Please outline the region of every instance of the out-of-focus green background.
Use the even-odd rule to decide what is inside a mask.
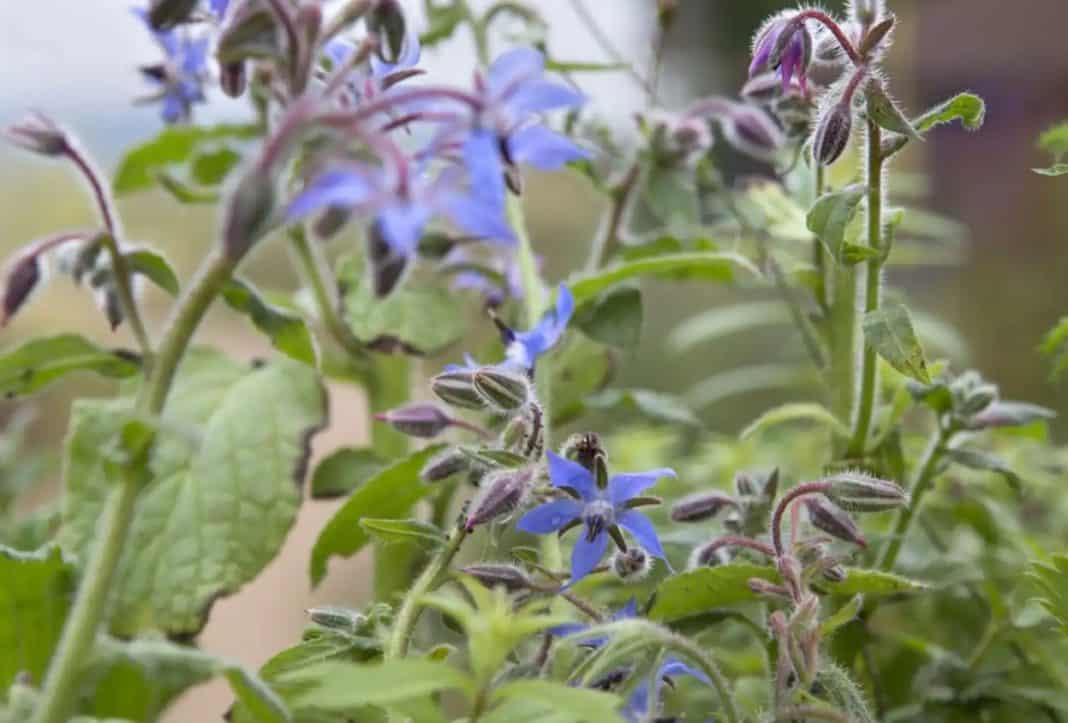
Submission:
[[[1048,383],[1048,368],[1035,353],[1042,334],[1068,309],[1068,179],[1048,179],[1029,170],[1048,162],[1035,147],[1036,134],[1068,115],[1068,54],[1063,51],[1068,4],[1062,0],[890,0],[900,20],[891,60],[894,90],[910,110],[919,111],[964,88],[982,95],[988,103],[987,125],[978,135],[947,127],[907,152],[895,167],[927,177],[925,206],[961,222],[966,242],[959,265],[892,272],[891,282],[908,290],[918,306],[957,326],[970,349],[972,364],[1000,384],[1004,395],[1068,411],[1068,391]],[[135,65],[155,59],[157,50],[122,2],[109,0],[0,2],[0,123],[13,122],[28,106],[44,109],[81,134],[88,149],[111,168],[125,145],[150,138],[160,127],[154,109],[130,105],[142,89]],[[308,507],[282,558],[240,597],[218,606],[203,640],[207,646],[256,665],[298,633],[308,601],[337,601],[358,594],[366,567],[361,559],[333,566],[327,587],[308,599],[305,566],[308,545],[332,508],[320,502]],[[750,34],[766,14],[789,4],[771,0],[680,0],[680,15],[666,44],[660,100],[675,109],[701,94],[732,93],[744,79]],[[678,393],[710,373],[781,355],[781,347],[798,341],[769,334],[744,336],[673,359],[664,358],[663,336],[675,323],[701,309],[737,297],[732,290],[650,284],[642,349],[622,362],[623,375],[633,384]],[[94,212],[80,184],[63,168],[0,147],[0,254],[9,255],[26,241],[60,229],[94,225]],[[561,278],[582,260],[603,201],[576,175],[531,178],[527,195],[532,232],[551,279]],[[203,207],[182,207],[163,195],[147,194],[121,202],[128,237],[163,249],[186,276],[213,241],[215,212]],[[86,292],[60,279],[0,334],[0,349],[30,335],[73,329],[120,347],[129,343],[124,330],[112,335]],[[643,69],[650,60],[655,0],[585,0],[616,43]],[[548,44],[556,56],[568,60],[605,60],[576,17],[570,0],[542,0],[536,4],[552,23]],[[645,106],[641,90],[619,75],[584,80],[596,110],[622,134],[633,132],[632,114]],[[58,386],[33,401],[38,413],[31,437],[36,446],[55,445],[62,435],[70,396],[108,389],[83,380]],[[316,443],[318,452],[361,439],[365,433],[361,400],[351,392],[333,400],[333,428]],[[216,309],[204,334],[243,356],[267,353],[267,346],[239,318]],[[701,413],[711,430],[734,431],[778,397],[760,394],[740,397]],[[276,245],[258,252],[247,273],[265,287],[292,287],[296,280],[285,252]],[[466,36],[448,48],[426,53],[425,62],[437,77],[467,78],[473,58]],[[241,117],[242,106],[220,98],[205,114],[212,119]],[[150,290],[147,297],[149,320],[162,321],[168,300]],[[172,720],[197,720],[204,709],[185,707]],[[0,403],[0,422],[15,413],[14,403]],[[256,596],[259,614],[250,621],[245,607]],[[218,707],[227,694],[216,690],[205,699]],[[271,619],[271,636],[261,629]]]

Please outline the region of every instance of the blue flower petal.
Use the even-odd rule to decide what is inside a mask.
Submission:
[[[554,487],[568,487],[574,489],[584,501],[591,501],[598,498],[598,491],[592,475],[585,467],[549,451],[547,455],[550,480]]]
[[[630,533],[641,546],[650,554],[666,561],[666,557],[658,538],[654,527],[649,519],[642,513],[632,510],[627,510],[617,517],[618,524]]]
[[[625,473],[612,476],[608,483],[609,499],[615,507],[622,505],[627,501],[639,495],[644,491],[655,484],[662,477],[677,477],[676,473],[671,468],[660,468],[640,473]]]
[[[614,621],[638,617],[637,601],[633,596],[627,602],[627,603],[614,613],[610,618]]]
[[[500,155],[500,145],[496,133],[483,129],[479,129],[469,134],[463,145],[464,162],[468,172],[471,190],[481,202],[488,204],[488,208],[504,213],[505,201],[504,169]]]
[[[349,207],[366,202],[375,190],[374,186],[365,174],[353,170],[339,169],[320,174],[291,202],[286,212],[286,220],[293,221],[330,206]]]
[[[394,251],[403,256],[408,257],[416,252],[423,230],[431,215],[428,209],[419,205],[410,203],[398,203],[386,207],[382,209],[376,219],[378,228],[386,242]]]
[[[591,572],[601,560],[606,550],[608,542],[608,535],[602,532],[590,542],[585,534],[581,535],[576,542],[572,553],[571,564],[571,575],[568,585],[573,585]]]
[[[508,90],[527,79],[533,79],[539,77],[544,71],[544,56],[539,52],[531,48],[517,48],[504,53],[494,60],[488,70],[487,77],[487,86],[491,92],[498,93]]]
[[[552,131],[539,124],[525,126],[508,137],[509,154],[514,163],[532,166],[540,170],[547,171],[556,170],[573,161],[590,157],[589,153],[576,145],[567,137]]]
[[[514,113],[520,117],[530,114],[565,108],[571,108],[580,106],[585,103],[586,99],[581,93],[565,85],[540,78],[517,84],[513,92],[509,93],[505,99],[505,105]]]
[[[526,513],[518,522],[516,526],[519,530],[534,534],[546,534],[555,532],[581,515],[583,507],[577,502],[570,499],[559,499],[538,506]]]
[[[668,657],[665,661],[660,670],[660,677],[677,677],[685,675],[690,676],[706,684],[711,685],[711,680],[701,671],[689,665],[674,657]]]
[[[218,20],[221,19],[225,14],[229,6],[230,0],[210,0],[210,8]]]
[[[453,224],[462,231],[483,240],[499,241],[506,243],[514,243],[516,239],[514,233],[501,209],[480,201],[469,194],[451,194],[442,202],[443,210]]]

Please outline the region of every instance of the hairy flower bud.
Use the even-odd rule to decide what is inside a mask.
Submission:
[[[775,584],[761,578],[752,578],[747,581],[747,585],[754,594],[779,599],[790,599],[789,591],[783,586]]]
[[[858,512],[877,512],[909,505],[909,497],[903,488],[894,482],[875,478],[859,472],[843,472],[829,478],[830,485],[824,494],[842,509]]]
[[[396,63],[402,50],[407,30],[407,24],[403,9],[398,0],[377,0],[367,19],[368,28],[380,38],[378,53],[383,60],[390,63]]]
[[[733,102],[726,113],[720,117],[722,131],[728,143],[741,152],[759,159],[767,159],[784,146],[786,139],[784,133],[767,112],[757,107]]]
[[[2,319],[0,319],[0,326],[5,326],[26,302],[42,278],[42,271],[40,263],[39,254],[29,253],[17,258],[7,271],[3,297]]]
[[[367,616],[358,611],[336,606],[317,606],[306,611],[312,623],[328,628],[341,631],[352,632],[367,622]]]
[[[732,496],[717,490],[692,494],[680,500],[673,505],[671,512],[671,519],[677,522],[693,522],[706,520],[712,518],[725,508],[729,506],[737,507],[738,503]]]
[[[836,564],[824,568],[822,571],[822,577],[827,581],[833,583],[842,583],[847,577],[847,572],[844,566],[840,564]]]
[[[433,404],[417,403],[374,415],[375,419],[389,424],[402,433],[410,436],[422,438],[432,438],[438,435],[452,424],[453,420],[439,408]]]
[[[787,89],[792,78],[796,75],[804,88],[806,81],[806,73],[812,58],[812,37],[803,22],[794,22],[794,11],[785,11],[772,17],[759,29],[754,38],[752,50],[752,58],[749,68],[749,77],[751,78],[776,68],[780,69],[783,88]]]
[[[531,393],[529,381],[524,374],[511,372],[499,367],[484,367],[474,372],[472,379],[473,386],[478,393],[483,396],[490,405],[505,410],[515,410],[520,408],[529,401]]]
[[[247,75],[246,64],[242,61],[222,65],[220,69],[220,74],[219,81],[220,87],[226,95],[232,98],[237,98],[243,95],[247,87]]]
[[[255,168],[244,175],[231,193],[225,207],[222,233],[224,248],[229,258],[236,260],[242,258],[248,251],[270,228],[276,204],[275,181],[260,169]]]
[[[848,145],[852,129],[853,113],[851,104],[843,102],[838,102],[827,107],[817,120],[812,142],[813,156],[817,163],[826,166],[833,164],[842,154]]]
[[[477,410],[484,410],[487,406],[485,398],[475,389],[473,381],[474,371],[467,369],[442,372],[431,379],[431,389],[436,396],[447,404],[462,408]]]
[[[474,578],[487,587],[502,587],[509,592],[513,592],[531,588],[531,581],[524,571],[514,565],[485,563],[483,564],[473,564],[460,568],[460,571]]]
[[[825,498],[819,497],[809,497],[802,499],[812,525],[836,538],[855,544],[861,547],[867,547],[866,540],[856,524],[849,514]]]
[[[650,557],[642,547],[632,546],[625,551],[615,551],[610,560],[610,568],[617,578],[628,583],[634,583],[639,582],[645,578],[651,570],[652,562]]]
[[[471,465],[470,457],[458,448],[450,448],[438,453],[430,458],[424,466],[420,473],[420,477],[426,482],[437,482],[445,480],[454,475],[469,469]]]
[[[166,30],[188,21],[200,0],[152,0],[149,5],[147,17],[152,28],[156,30]]]
[[[38,112],[33,112],[18,122],[9,126],[4,130],[4,134],[12,143],[26,150],[47,156],[54,157],[66,154],[70,146],[68,136],[56,123],[46,116]]]
[[[467,532],[471,532],[477,526],[512,513],[521,503],[527,494],[533,473],[530,468],[504,470],[492,473],[483,480],[480,493],[472,503],[464,525]]]

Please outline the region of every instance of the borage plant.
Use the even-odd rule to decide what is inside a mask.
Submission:
[[[1057,534],[1065,503],[1051,492],[1068,456],[1045,441],[1046,408],[1004,399],[979,373],[927,358],[920,339],[960,361],[946,328],[909,312],[884,276],[899,255],[928,257],[945,225],[891,206],[887,169],[895,155],[942,124],[982,125],[983,102],[965,93],[913,118],[894,100],[882,65],[896,21],[878,0],[851,0],[842,18],[814,7],[777,13],[756,32],[749,74],[738,98],[699,98],[680,111],[652,108],[639,116],[638,146],[622,152],[570,75],[618,68],[548,58],[536,6],[502,1],[479,14],[464,0],[424,4],[430,26],[419,39],[398,0],[354,0],[327,7],[311,0],[159,0],[135,11],[163,55],[142,70],[168,128],[128,153],[109,180],[66,128],[37,113],[7,129],[16,146],[70,164],[87,182],[100,222],[27,244],[7,268],[3,319],[13,318],[56,271],[88,287],[113,328],[128,327],[134,349],[106,349],[76,333],[29,340],[0,358],[0,386],[8,397],[23,397],[78,369],[121,380],[117,397],[76,401],[64,450],[64,495],[54,523],[5,521],[0,573],[3,711],[8,721],[155,720],[183,688],[222,675],[235,691],[228,721],[698,721],[1059,720],[1067,713],[1065,643],[1051,623],[1067,619],[1064,558],[1036,563],[1032,580],[1019,572]],[[312,436],[326,423],[326,380],[363,387],[373,418],[371,445],[334,451],[311,474],[312,497],[347,497],[311,551],[312,584],[325,577],[328,560],[374,546],[374,601],[311,609],[306,635],[255,672],[194,647],[215,600],[247,584],[277,554],[298,510]],[[735,331],[787,322],[781,361],[713,373],[684,401],[661,390],[610,387],[612,347],[634,346],[642,323],[641,276],[735,284],[772,299],[701,312],[674,331],[657,361]],[[520,203],[525,168],[564,169],[584,173],[609,201],[585,268],[558,285],[543,280]],[[163,255],[127,240],[113,198],[155,187],[186,203],[220,203],[219,237],[184,290]],[[818,398],[770,409],[735,439],[702,431],[693,407],[763,387],[801,384]],[[190,342],[216,299],[248,317],[278,354],[251,366]],[[464,336],[462,299],[479,299],[499,340],[422,383],[443,405],[412,399],[410,357],[438,353]],[[467,28],[484,67],[459,86],[422,82],[421,51]],[[287,243],[304,288],[296,294],[264,293],[237,274],[247,255],[267,243]],[[249,123],[206,126],[192,122],[212,85],[251,102]],[[765,182],[733,183],[716,164],[717,141],[763,165]],[[154,330],[141,312],[141,287],[151,282],[176,297],[166,326]],[[656,423],[590,431],[578,425],[605,409],[633,410]],[[490,52],[504,18],[535,44]],[[576,4],[594,39],[616,54],[591,12]],[[659,3],[660,46],[679,10]],[[654,74],[623,67],[655,96]],[[409,440],[451,438],[411,452]],[[5,513],[18,487],[4,476]]]

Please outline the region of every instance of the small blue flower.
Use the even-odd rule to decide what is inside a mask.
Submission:
[[[134,14],[142,20],[164,52],[165,58],[162,63],[141,68],[142,74],[159,89],[152,99],[162,101],[161,115],[166,122],[171,124],[189,120],[193,104],[205,101],[204,88],[207,77],[207,66],[210,38],[206,36],[196,37],[177,29],[158,31],[151,27],[146,9],[133,7]]]
[[[584,525],[584,533],[576,543],[572,552],[570,586],[585,576],[601,561],[608,546],[609,528],[620,527],[628,531],[647,552],[667,562],[652,522],[645,515],[628,507],[628,502],[666,476],[675,477],[675,472],[667,467],[642,473],[621,474],[612,476],[603,490],[597,486],[591,473],[581,465],[550,452],[547,456],[551,484],[568,492],[573,498],[555,500],[543,504],[526,513],[517,525],[518,529],[535,534],[550,534],[578,520]]]
[[[564,334],[574,310],[574,300],[571,291],[564,283],[558,287],[556,306],[547,312],[535,326],[528,331],[516,332],[501,325],[502,334],[506,345],[506,364],[510,364],[532,371],[538,358],[556,346]]]
[[[221,20],[225,16],[231,0],[209,0],[209,8],[211,12],[217,20]]]

